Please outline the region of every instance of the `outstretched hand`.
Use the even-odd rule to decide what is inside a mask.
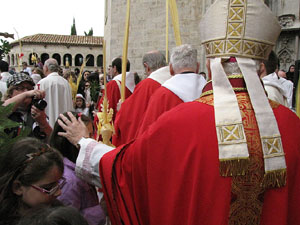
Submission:
[[[84,137],[89,137],[89,133],[87,128],[81,119],[81,117],[77,120],[74,115],[70,112],[67,113],[71,120],[70,120],[66,117],[64,115],[60,114],[60,118],[58,120],[59,125],[67,132],[58,132],[58,135],[62,136],[68,139],[70,142],[71,143],[76,146],[81,138]]]

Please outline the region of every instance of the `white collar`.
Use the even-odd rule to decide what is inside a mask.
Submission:
[[[278,79],[278,77],[276,73],[274,73],[276,72],[272,73],[262,78],[262,80],[265,86],[271,86],[277,88],[280,93],[286,97],[287,97],[287,94],[282,85],[282,83],[280,79]]]
[[[184,102],[190,102],[195,100],[199,98],[202,93],[203,87],[205,86],[206,82],[202,75],[197,74],[193,73],[188,73],[184,74],[177,74],[165,82],[162,86],[163,86],[171,91],[176,95]]]
[[[126,72],[126,79],[125,86],[133,93],[135,86],[134,73],[128,72]],[[118,75],[113,78],[113,80],[117,80],[121,82],[122,82],[122,74],[120,74]]]
[[[169,66],[165,66],[165,67],[160,68],[150,74],[148,78],[152,79],[156,81],[161,84],[162,84],[169,79],[172,78],[172,77],[169,70]]]

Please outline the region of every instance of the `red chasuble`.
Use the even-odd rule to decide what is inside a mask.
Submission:
[[[165,113],[141,135],[132,142],[122,146],[104,155],[100,162],[100,174],[109,213],[113,224],[172,225],[193,225],[197,224],[214,225],[241,224],[258,225],[289,225],[300,224],[299,204],[300,200],[300,122],[296,115],[287,108],[276,103],[270,102],[277,120],[282,139],[287,165],[287,184],[282,188],[264,190],[261,185],[264,172],[263,155],[255,116],[247,92],[242,92],[237,94],[246,136],[250,157],[250,166],[244,176],[230,177],[221,177],[219,171],[218,147],[214,117],[213,98],[212,94],[205,96],[194,102],[182,104]]]
[[[149,105],[147,109],[144,114],[143,119],[138,129],[138,135],[143,133],[149,126],[150,125],[157,120],[159,116],[163,114],[165,112],[182,103],[184,102],[176,95],[171,91],[165,87],[161,86],[152,96],[149,101]]]
[[[115,146],[119,146],[128,142],[136,136],[137,130],[143,118],[144,113],[146,110],[149,103],[149,100],[152,94],[162,85],[155,80],[148,78],[139,83],[136,87],[132,95],[123,103],[119,112],[117,113],[115,123],[115,134],[112,139],[112,144]]]

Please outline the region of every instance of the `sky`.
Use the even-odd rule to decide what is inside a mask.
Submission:
[[[104,36],[104,4],[105,0],[82,0],[84,1],[74,0],[70,1],[66,0],[17,0],[3,0],[1,3],[1,13],[0,32],[6,32],[15,34],[15,40],[18,40],[16,32],[17,31],[20,38],[26,36],[40,33],[49,34],[55,34],[70,35],[71,29],[73,22],[73,16],[75,20],[77,35],[84,35],[84,31],[88,32],[92,26],[94,36]],[[11,42],[13,39],[6,39]]]

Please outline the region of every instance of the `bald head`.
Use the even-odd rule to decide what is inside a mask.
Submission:
[[[43,70],[44,68],[44,73],[46,76],[51,73],[53,72],[57,72],[59,71],[59,67],[56,59],[52,58],[49,58],[49,59],[45,61],[44,67]]]
[[[153,72],[158,69],[162,67],[166,66],[166,61],[165,57],[161,52],[157,51],[151,51],[147,53],[143,56],[143,63],[145,70],[145,74],[148,76]]]

